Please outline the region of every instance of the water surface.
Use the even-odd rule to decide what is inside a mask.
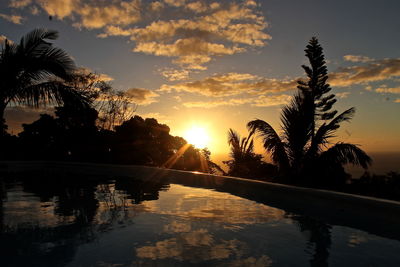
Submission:
[[[348,227],[331,225],[318,218],[296,214],[224,192],[169,183],[159,180],[150,182],[129,178],[104,179],[83,177],[62,178],[25,177],[21,178],[9,177],[2,180],[0,215],[0,266],[209,266],[400,266],[400,243],[397,239],[385,238]]]

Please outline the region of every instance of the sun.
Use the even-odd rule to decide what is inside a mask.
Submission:
[[[188,129],[185,133],[184,138],[191,144],[197,148],[202,149],[206,147],[207,147],[209,140],[209,136],[206,131],[205,128],[198,126],[192,126],[192,127]]]

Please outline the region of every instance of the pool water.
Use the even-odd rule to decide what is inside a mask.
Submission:
[[[348,227],[332,225],[313,217],[292,213],[225,192],[165,182],[161,180],[149,181],[127,178],[100,179],[81,177],[65,179],[36,177],[22,178],[2,179],[0,210],[0,266],[181,266],[400,266],[400,241],[394,238],[382,237]]]

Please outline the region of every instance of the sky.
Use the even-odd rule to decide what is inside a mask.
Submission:
[[[303,50],[312,36],[316,36],[324,49],[329,73],[329,82],[338,98],[335,108],[340,111],[355,106],[357,111],[352,123],[344,123],[339,132],[339,140],[358,144],[367,152],[387,151],[400,152],[400,27],[400,0],[266,0],[218,1],[196,0],[162,0],[158,1],[128,0],[1,0],[0,5],[0,42],[6,38],[15,41],[34,28],[46,28],[57,30],[60,36],[55,45],[67,51],[79,66],[108,77],[114,89],[130,91],[138,105],[137,114],[146,117],[154,117],[171,128],[171,134],[182,136],[192,127],[204,128],[209,135],[208,146],[214,158],[219,157],[226,159],[228,155],[227,133],[230,127],[243,136],[247,135],[246,122],[257,118],[265,120],[279,131],[280,127],[279,116],[282,106],[287,103],[295,92],[297,79],[306,77],[300,65],[307,63]],[[11,130],[17,132],[21,122],[28,122],[37,117],[40,110],[33,112],[24,108],[14,107],[8,109],[6,118]],[[258,144],[257,151],[263,151]]]

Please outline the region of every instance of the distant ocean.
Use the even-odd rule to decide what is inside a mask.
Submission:
[[[372,166],[367,170],[371,173],[378,174],[385,174],[391,171],[400,172],[400,152],[372,152],[367,154],[373,159]],[[346,169],[354,178],[360,177],[364,173],[363,169],[359,167],[347,166]]]

